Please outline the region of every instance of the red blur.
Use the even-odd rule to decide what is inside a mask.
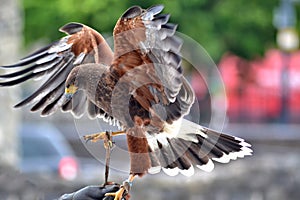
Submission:
[[[270,50],[266,53],[264,58],[251,61],[246,61],[234,55],[228,54],[224,55],[219,64],[219,68],[225,85],[228,103],[228,115],[231,122],[282,122],[284,116],[286,121],[295,123],[300,121],[300,51],[288,54],[277,50]],[[283,78],[284,70],[288,73]]]

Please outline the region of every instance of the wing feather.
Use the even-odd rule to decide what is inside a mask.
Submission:
[[[57,105],[58,105],[60,100],[63,98],[63,94],[60,94],[59,97],[57,97],[54,101],[49,104],[48,103],[44,109],[43,107],[43,110],[41,112],[41,116],[48,116],[53,113],[58,109]]]
[[[69,70],[67,70],[69,65],[70,65],[73,58],[73,56],[68,55],[67,57],[66,55],[64,62],[59,63],[59,65],[57,66],[53,73],[54,73],[46,82],[32,94],[28,97],[16,105],[15,106],[16,108],[24,106],[34,102],[38,99],[42,98],[41,95],[43,95],[47,93],[51,90],[55,88],[56,86],[62,82],[65,82],[66,77],[68,74],[72,69],[73,68],[69,68]],[[59,91],[59,93],[62,93],[62,91]]]
[[[31,79],[43,78],[44,81],[39,88],[26,98],[14,106],[19,107],[30,104],[34,104],[30,111],[36,111],[41,110],[41,116],[47,116],[53,113],[60,108],[64,111],[69,111],[76,116],[81,116],[84,112],[86,107],[86,96],[75,95],[73,100],[69,101],[64,98],[64,84],[67,77],[74,67],[80,64],[102,62],[103,64],[110,65],[112,60],[113,54],[110,48],[102,36],[94,30],[82,24],[76,23],[69,23],[59,29],[68,35],[40,49],[25,57],[18,62],[12,65],[0,66],[3,68],[16,68],[17,70],[11,73],[3,74],[0,75],[0,86],[10,86],[17,85]]]
[[[61,93],[62,92],[58,92],[64,90],[64,82],[61,82],[56,88],[51,91],[37,102],[31,109],[32,112],[35,112],[43,108],[47,105],[54,101]]]
[[[192,89],[183,76],[183,72],[181,64],[182,61],[180,52],[182,44],[182,40],[175,35],[177,25],[168,23],[170,14],[160,14],[164,7],[161,5],[157,5],[144,10],[136,6],[129,8],[122,16],[117,23],[114,29],[115,47],[115,55],[111,71],[122,76],[123,81],[130,86],[127,86],[135,91],[130,91],[142,107],[147,110],[156,112],[156,115],[170,123],[188,113],[191,106],[194,101],[194,94]],[[165,110],[165,112],[160,112],[157,110]],[[153,106],[160,108],[155,110]]]

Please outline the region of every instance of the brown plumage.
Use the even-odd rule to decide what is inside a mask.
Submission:
[[[100,33],[84,25],[77,23],[70,23],[59,29],[69,35],[28,56],[15,64],[1,67],[8,68],[21,68],[16,72],[0,75],[4,81],[0,82],[0,86],[8,86],[15,85],[36,77],[50,75],[40,88],[27,98],[15,106],[18,107],[33,103],[32,111],[41,110],[41,115],[46,116],[52,114],[58,109],[71,112],[76,117],[82,116],[86,111],[91,118],[99,117],[112,124],[119,124],[126,132],[131,165],[130,174],[141,176],[146,173],[157,173],[163,169],[168,175],[175,175],[179,172],[190,177],[194,172],[194,166],[210,172],[214,166],[212,160],[225,163],[232,159],[251,155],[250,145],[242,139],[220,133],[198,125],[183,118],[189,111],[195,97],[192,89],[182,72],[180,52],[182,41],[175,34],[177,25],[168,23],[170,15],[161,13],[163,6],[157,5],[145,10],[137,6],[129,8],[118,20],[114,29],[114,54]]]

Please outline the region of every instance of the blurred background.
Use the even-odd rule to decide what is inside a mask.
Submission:
[[[147,1],[133,0],[129,1],[109,0],[51,0],[0,0],[0,65],[10,64],[36,49],[58,39],[64,35],[58,31],[59,27],[71,21],[81,22],[96,29],[106,37],[110,37],[116,21],[129,6],[137,4],[145,8],[154,4],[165,4],[164,12],[173,14],[170,21],[179,24],[178,31],[190,37],[202,45],[219,69],[225,88],[226,98],[221,98],[222,104],[227,106],[224,131],[246,139],[253,144],[254,156],[225,165],[217,164],[212,174],[198,170],[194,177],[188,178],[182,176],[168,177],[162,173],[136,180],[132,192],[132,200],[145,199],[235,200],[300,199],[300,175],[300,57],[298,33],[299,29],[300,0],[272,0],[258,1],[233,0]],[[47,118],[40,118],[38,113],[29,113],[28,108],[20,109],[13,109],[13,105],[31,93],[38,82],[25,82],[22,87],[0,88],[0,199],[54,199],[65,193],[72,192],[89,184],[102,184],[104,168],[102,161],[104,153],[102,143],[84,144],[80,135],[101,131],[107,128],[100,119],[93,123],[86,118],[74,121],[72,114],[63,114],[59,112]],[[200,123],[208,125],[214,112],[219,108],[212,108],[212,94],[217,95],[223,88],[214,87],[214,78],[209,67],[199,73],[187,62],[184,67],[187,76],[195,90],[197,101],[189,117],[193,119],[200,116]],[[112,156],[113,167],[123,169],[111,171],[111,181],[122,182],[127,176],[128,164],[122,161],[128,158],[120,155],[115,149]],[[120,150],[124,148],[126,142],[121,138],[116,141]]]

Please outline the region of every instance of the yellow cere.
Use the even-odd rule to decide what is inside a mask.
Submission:
[[[65,88],[65,94],[72,94],[76,93],[76,92],[78,88],[79,87],[77,87],[74,85],[70,85],[70,86]]]

